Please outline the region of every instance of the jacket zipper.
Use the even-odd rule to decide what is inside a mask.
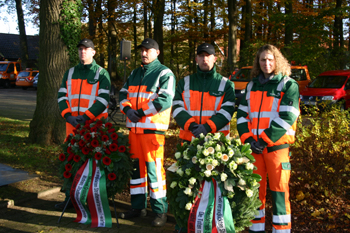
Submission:
[[[265,87],[266,84],[264,84],[263,87],[262,96],[260,105],[258,113],[258,117],[257,130],[257,139],[259,139],[259,129],[260,117],[260,113],[263,101],[263,97],[265,90],[264,91]]]
[[[81,83],[79,93],[78,106],[78,117],[80,114],[80,101],[82,86],[83,80],[81,80]]]
[[[139,95],[140,87],[142,83],[142,81],[144,77],[145,71],[143,66],[142,65],[142,70],[143,72],[142,77],[139,84],[138,89],[136,101],[136,111],[138,108],[138,99]],[[136,128],[137,122],[135,124],[135,131],[136,133]]]
[[[203,87],[201,101],[200,117],[199,124],[201,124],[202,114],[203,100],[204,92],[206,84],[206,73],[204,73],[204,78]]]

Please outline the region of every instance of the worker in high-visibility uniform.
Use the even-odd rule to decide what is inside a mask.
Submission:
[[[230,122],[235,109],[235,99],[234,84],[226,78],[216,72],[216,68],[215,63],[217,59],[214,46],[208,43],[204,43],[198,46],[196,58],[197,65],[197,72],[180,80],[177,86],[173,104],[173,116],[175,120],[180,127],[180,133],[179,137],[184,141],[190,141],[194,138],[199,137],[202,132],[203,134],[221,132],[229,136],[230,128]]]
[[[235,98],[234,83],[216,72],[216,68],[215,63],[217,59],[214,46],[208,43],[203,43],[197,47],[196,63],[198,64],[196,73],[185,77],[178,82],[173,103],[173,108],[172,113],[176,122],[180,127],[180,132],[179,136],[183,142],[190,142],[192,139],[197,138],[202,134],[221,132],[228,136],[230,132],[230,124],[235,108]],[[179,228],[176,224],[174,232],[178,232]],[[181,229],[181,232],[187,232],[187,229]]]
[[[86,120],[99,119],[108,117],[108,105],[110,97],[109,95],[111,86],[110,78],[108,72],[96,63],[93,57],[96,53],[93,42],[89,39],[82,39],[77,46],[79,55],[80,63],[76,66],[71,68],[65,72],[61,86],[58,92],[58,103],[61,115],[66,121],[66,136],[74,134],[73,130],[77,124],[84,124]],[[63,210],[69,197],[69,190],[66,190],[66,200],[54,206],[57,209]],[[71,201],[66,207],[72,207]]]
[[[165,171],[163,167],[165,135],[165,132],[168,128],[170,121],[171,107],[175,89],[175,77],[171,70],[165,66],[161,64],[157,57],[160,53],[159,46],[155,40],[147,38],[137,47],[141,50],[141,56],[142,62],[141,66],[133,71],[120,91],[119,98],[121,111],[127,116],[126,125],[129,129],[129,134],[130,152],[135,160],[134,169],[130,183],[131,204],[132,210],[120,214],[120,218],[127,219],[146,216],[148,186],[150,193],[150,202],[152,209],[156,216],[152,223],[153,226],[163,226],[167,220],[168,205],[166,195],[166,180]]]
[[[273,219],[272,217],[273,232],[284,233],[291,232],[291,207],[289,197],[289,183],[291,168],[289,154],[289,145],[294,143],[297,120],[299,113],[299,87],[297,82],[293,79],[289,77],[291,70],[290,65],[277,48],[271,45],[264,45],[258,51],[255,58],[251,75],[253,80],[247,84],[245,94],[240,103],[237,113],[237,127],[242,143],[251,143],[252,154],[257,161],[253,164],[258,168],[254,172],[262,176],[262,180],[260,182],[259,195],[262,205],[259,209],[259,213],[252,222],[253,224],[250,228],[250,232],[265,232],[265,207],[266,197],[267,175],[273,200]]]

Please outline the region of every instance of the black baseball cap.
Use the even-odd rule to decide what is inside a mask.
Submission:
[[[208,43],[204,43],[200,45],[199,45],[197,49],[197,55],[201,53],[202,52],[206,52],[206,53],[215,55],[215,50],[214,46]]]
[[[157,42],[154,40],[150,38],[147,38],[143,40],[141,44],[137,47],[138,49],[142,47],[144,47],[148,49],[155,48],[153,49],[159,50],[159,46]]]
[[[85,47],[94,49],[94,42],[93,44],[92,40],[85,38],[81,40],[77,46],[78,47],[81,45],[85,46]]]

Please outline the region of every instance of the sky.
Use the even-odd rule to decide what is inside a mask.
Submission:
[[[16,13],[10,14],[8,14],[6,10],[2,8],[0,8],[0,12],[1,16],[0,21],[0,33],[17,34],[19,34],[17,19],[17,15]],[[26,22],[26,34],[29,35],[37,35],[39,34],[39,30],[38,26],[34,25],[30,22]]]

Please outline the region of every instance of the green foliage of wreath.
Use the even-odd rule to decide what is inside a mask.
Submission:
[[[168,168],[167,175],[167,195],[169,202],[170,210],[175,216],[178,226],[182,228],[187,228],[187,224],[190,211],[195,198],[198,194],[203,180],[210,181],[213,177],[218,183],[223,195],[227,197],[232,210],[232,215],[236,231],[242,231],[244,228],[252,225],[250,221],[258,214],[257,210],[261,205],[258,189],[261,176],[252,172],[256,168],[253,164],[255,160],[251,153],[250,144],[246,144],[242,145],[239,140],[233,139],[228,139],[220,132],[215,134],[208,134],[194,140],[189,144],[177,145],[177,151],[174,156],[178,161]]]
[[[76,173],[86,160],[92,159],[97,161],[97,165],[101,170],[104,169],[106,176],[106,185],[108,197],[113,197],[116,193],[120,193],[124,190],[128,183],[132,173],[133,167],[132,159],[130,158],[128,136],[120,132],[118,132],[119,128],[115,127],[104,119],[100,120],[95,120],[87,121],[84,126],[77,125],[74,131],[75,135],[72,134],[67,137],[62,147],[63,151],[59,156],[60,164],[59,173],[61,178],[64,179],[63,189],[70,188]]]
[[[60,14],[60,22],[59,20],[60,27],[61,37],[66,46],[67,46],[70,64],[71,66],[75,66],[79,61],[79,56],[77,52],[77,45],[81,39],[81,15],[83,7],[81,0],[74,1],[68,0],[64,0],[62,3],[62,10]]]

